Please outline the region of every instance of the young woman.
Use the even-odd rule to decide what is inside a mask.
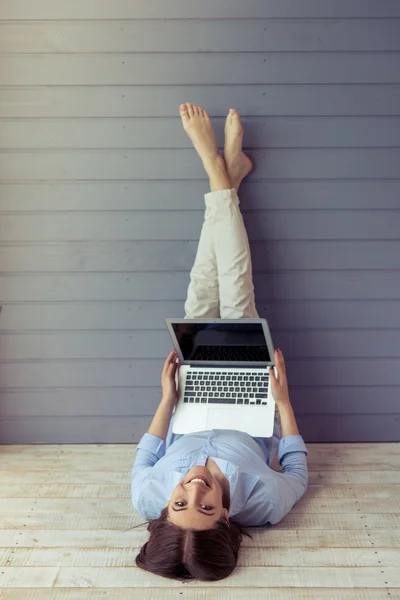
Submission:
[[[304,494],[308,484],[307,449],[298,429],[290,401],[284,359],[280,350],[275,350],[275,358],[278,376],[269,368],[271,389],[278,408],[281,423],[276,419],[272,438],[254,438],[243,432],[228,430],[214,430],[182,435],[172,434],[172,414],[177,401],[175,376],[179,367],[176,352],[172,351],[167,358],[162,373],[162,399],[148,431],[140,440],[132,473],[132,502],[135,509],[147,520],[150,537],[135,560],[139,567],[165,577],[180,579],[221,580],[235,569],[244,526],[259,526],[278,523]],[[209,178],[211,191],[205,195],[205,216],[195,262],[191,272],[184,318],[258,318],[255,302],[250,249],[237,194],[241,181],[251,171],[252,163],[242,151],[243,130],[238,113],[231,109],[226,119],[224,158],[218,153],[215,134],[207,112],[190,103],[179,107],[183,125],[202,161]],[[269,468],[277,450],[282,472]]]

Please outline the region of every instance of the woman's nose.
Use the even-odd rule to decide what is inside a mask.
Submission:
[[[203,484],[198,483],[192,484],[188,484],[188,490],[190,495],[195,496],[200,496],[204,494],[207,490],[203,485]]]

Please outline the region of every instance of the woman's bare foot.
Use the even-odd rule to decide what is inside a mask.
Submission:
[[[252,169],[252,163],[249,157],[242,152],[242,143],[244,132],[239,116],[236,110],[230,108],[225,125],[225,141],[224,154],[227,171],[231,179],[232,185],[238,190],[242,179],[247,176]]]
[[[219,154],[216,141],[216,136],[210,119],[206,111],[202,109],[198,106],[190,103],[180,105],[180,113],[182,120],[183,127],[191,140],[201,159],[206,169],[216,161],[223,161],[223,157]]]

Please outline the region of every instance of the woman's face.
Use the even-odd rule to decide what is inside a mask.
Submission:
[[[228,521],[228,513],[227,509],[223,507],[222,498],[222,489],[219,483],[213,476],[207,467],[197,465],[192,468],[188,472],[175,488],[166,506],[168,506],[168,520],[179,527],[186,529],[204,530],[212,528],[218,520],[224,517]],[[191,480],[196,479],[201,479],[206,483],[196,482]]]

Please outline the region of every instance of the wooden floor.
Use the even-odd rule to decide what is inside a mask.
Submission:
[[[305,496],[278,525],[252,530],[253,540],[244,537],[237,568],[229,578],[215,583],[172,581],[143,572],[135,566],[135,555],[148,536],[142,519],[133,512],[130,496],[130,476],[135,454],[135,445],[0,446],[0,600],[94,599],[123,600],[134,598],[146,600],[164,599],[273,600],[400,600],[400,444],[308,444],[309,488]]]

